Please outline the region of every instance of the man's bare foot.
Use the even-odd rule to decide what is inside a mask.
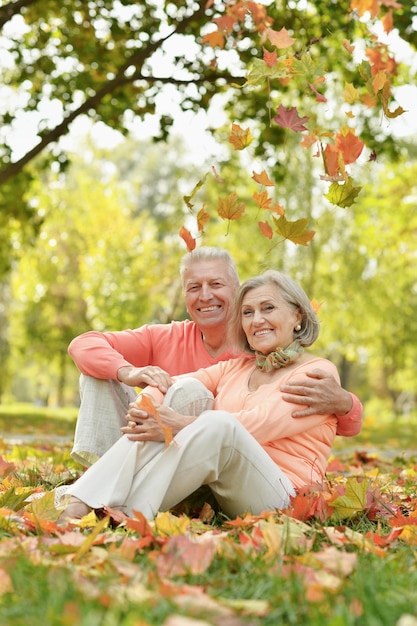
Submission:
[[[67,507],[63,511],[58,519],[59,523],[67,521],[71,519],[81,519],[91,511],[91,508],[83,502],[74,496],[72,496],[70,501]]]

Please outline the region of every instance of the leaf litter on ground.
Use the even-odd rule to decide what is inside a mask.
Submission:
[[[287,510],[226,519],[204,499],[191,507],[159,513],[153,521],[146,520],[139,511],[131,518],[109,508],[62,525],[57,523],[60,512],[55,506],[54,487],[74,481],[83,470],[70,459],[69,446],[16,446],[2,442],[0,446],[0,599],[8,605],[16,592],[13,571],[14,563],[22,556],[33,565],[40,564],[52,570],[63,569],[87,602],[95,602],[107,610],[109,606],[154,606],[165,601],[170,607],[169,614],[150,622],[142,621],[141,626],[153,623],[169,625],[177,612],[197,625],[202,616],[210,624],[266,623],[278,608],[277,597],[255,591],[230,589],[229,573],[234,572],[241,585],[244,569],[249,568],[250,576],[275,575],[282,581],[302,589],[305,603],[321,611],[329,598],[344,594],[350,580],[359,573],[361,559],[369,558],[387,561],[406,551],[415,571],[417,546],[417,463],[414,457],[391,459],[362,451],[335,455],[329,461],[325,485],[310,488],[296,496]],[[365,608],[363,599],[349,601],[351,620],[362,619]],[[298,623],[317,623],[303,617]]]

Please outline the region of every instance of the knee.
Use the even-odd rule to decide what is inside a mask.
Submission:
[[[208,410],[203,412],[198,419],[198,420],[205,432],[215,433],[222,437],[228,434],[233,434],[240,424],[236,418],[231,414],[225,411],[217,410]]]
[[[213,394],[198,380],[190,377],[178,380],[169,388],[164,400],[164,404],[169,406],[180,413],[199,416],[204,411],[212,408],[214,400]]]

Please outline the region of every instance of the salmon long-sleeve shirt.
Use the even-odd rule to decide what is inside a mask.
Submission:
[[[118,369],[124,366],[144,367],[150,365],[157,366],[174,376],[208,367],[219,362],[234,359],[239,355],[230,350],[214,357],[208,353],[203,342],[201,331],[193,321],[174,321],[168,324],[150,324],[131,330],[108,332],[89,331],[74,338],[68,348],[69,353],[81,373],[97,378],[117,380]],[[352,409],[338,422],[337,435],[349,437],[360,433],[363,409],[358,397],[351,393],[353,402]],[[294,405],[285,403],[289,410],[294,410]],[[298,418],[299,422],[309,418]]]
[[[279,381],[261,385],[254,391],[249,390],[249,378],[255,367],[255,357],[249,356],[225,362],[221,362],[208,368],[199,370],[186,375],[200,380],[214,395],[214,409],[223,410],[233,414],[258,442],[288,477],[296,489],[306,485],[321,483],[324,478],[333,440],[336,434],[337,418],[333,415],[322,415],[316,414],[301,418],[292,418],[291,413],[298,407],[283,400],[280,386],[288,381],[294,376],[298,377],[313,367],[319,367],[339,380],[337,369],[330,361],[322,358],[315,358],[288,371]],[[153,387],[146,390],[159,405],[163,398],[162,394]]]

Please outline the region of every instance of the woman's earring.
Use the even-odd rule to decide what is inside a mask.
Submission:
[[[294,330],[296,331],[300,331],[301,329],[301,324],[299,323],[295,326]]]

